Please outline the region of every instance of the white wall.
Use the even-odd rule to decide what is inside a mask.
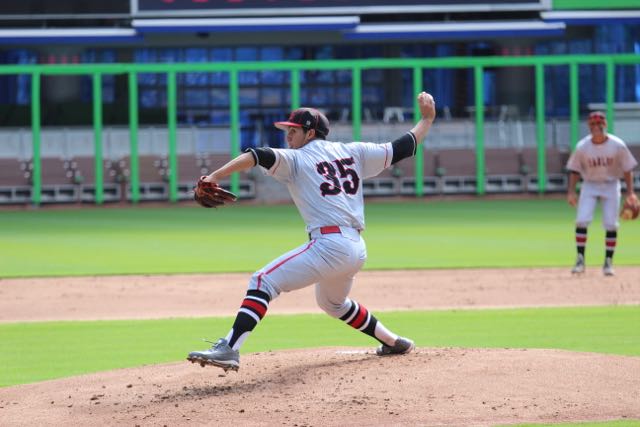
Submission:
[[[92,156],[94,152],[94,137],[92,128],[42,128],[41,155],[45,157],[58,157],[65,158],[83,156]],[[230,149],[230,128],[205,128],[193,127],[177,129],[177,148],[179,154],[200,153],[228,153]],[[498,148],[536,146],[535,122],[529,121],[510,120],[501,122],[491,121],[485,122],[485,146]],[[427,147],[436,149],[453,148],[475,148],[475,123],[470,120],[452,120],[440,119],[435,122],[427,141]],[[31,158],[32,154],[31,128],[0,128],[0,158],[16,158],[23,160]],[[139,153],[143,155],[153,154],[165,157],[168,153],[168,131],[166,127],[140,127],[138,138]],[[128,155],[130,144],[128,127],[104,127],[103,132],[103,156],[107,159],[117,159]],[[413,123],[407,121],[403,123],[362,123],[362,141],[387,142],[395,139],[411,128]],[[569,145],[570,125],[568,120],[553,120],[545,123],[546,144],[568,149]],[[616,134],[630,145],[640,145],[640,120],[633,118],[620,118],[616,123]],[[352,126],[347,123],[335,123],[331,125],[330,140],[348,142],[352,141]],[[586,124],[580,123],[580,138],[588,133]]]

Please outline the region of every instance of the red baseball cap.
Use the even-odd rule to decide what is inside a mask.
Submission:
[[[594,111],[589,114],[587,121],[590,124],[606,124],[606,117],[604,113],[600,111]]]
[[[274,125],[279,129],[286,131],[288,127],[300,127],[307,130],[314,129],[319,136],[325,138],[329,132],[329,122],[325,115],[316,109],[310,108],[299,108],[293,111],[292,111],[287,121],[275,122]]]

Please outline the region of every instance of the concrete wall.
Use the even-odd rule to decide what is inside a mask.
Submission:
[[[65,158],[94,155],[94,137],[92,127],[79,128],[43,128],[41,139],[41,157],[58,157]],[[513,148],[532,147],[536,145],[536,125],[534,121],[509,120],[507,121],[485,121],[485,147],[490,148]],[[177,130],[179,154],[209,153],[214,154],[228,153],[230,149],[230,128],[181,128]],[[427,141],[427,147],[435,149],[458,148],[475,148],[475,123],[470,120],[453,120],[439,119],[433,127]],[[31,129],[27,128],[5,129],[0,129],[0,158],[16,158],[24,160],[32,157]],[[139,129],[138,142],[140,154],[164,156],[168,155],[168,132],[166,127],[147,127]],[[362,141],[385,142],[393,140],[411,128],[412,122],[407,121],[400,123],[362,123]],[[129,129],[125,127],[105,127],[103,134],[104,158],[109,159],[118,159],[129,155]],[[566,120],[553,120],[546,123],[545,128],[547,145],[569,150],[570,145],[570,123]],[[627,117],[616,121],[616,134],[630,145],[640,145],[640,119]],[[331,125],[330,140],[352,142],[352,128],[350,124],[338,122]],[[586,124],[580,123],[580,138],[588,133]]]

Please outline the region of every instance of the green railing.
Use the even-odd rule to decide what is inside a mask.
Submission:
[[[609,128],[613,132],[615,128],[614,100],[615,66],[640,64],[640,55],[632,54],[613,55],[573,55],[517,57],[460,57],[425,59],[388,59],[217,63],[123,64],[26,65],[0,66],[0,74],[27,74],[31,76],[31,96],[33,156],[33,177],[32,200],[35,205],[41,202],[41,167],[40,160],[41,126],[40,96],[42,75],[91,75],[93,80],[93,124],[94,132],[96,185],[95,202],[100,205],[103,201],[102,139],[102,107],[101,79],[103,74],[128,74],[129,90],[129,114],[131,165],[131,198],[133,202],[139,202],[137,73],[167,73],[167,122],[169,133],[168,147],[170,171],[169,192],[170,201],[178,200],[177,140],[177,96],[176,73],[191,72],[229,72],[229,81],[231,129],[231,157],[238,155],[240,150],[239,94],[238,72],[246,71],[286,71],[291,73],[291,108],[300,107],[300,72],[304,70],[350,70],[352,74],[352,120],[353,140],[360,140],[362,123],[361,92],[361,72],[367,69],[409,69],[413,71],[414,94],[423,89],[422,70],[440,68],[473,69],[475,92],[476,158],[477,195],[485,194],[484,123],[483,75],[485,67],[535,67],[535,96],[538,192],[544,193],[546,189],[545,136],[544,132],[545,118],[544,66],[569,65],[569,77],[571,146],[574,147],[578,139],[579,110],[578,87],[578,66],[600,64],[606,67],[606,106]],[[416,196],[423,196],[423,150],[421,146],[416,156]],[[231,178],[232,191],[239,192],[239,176],[235,173]],[[418,106],[414,103],[414,119],[419,117]]]

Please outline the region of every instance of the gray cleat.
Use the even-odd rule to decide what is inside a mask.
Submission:
[[[576,263],[572,269],[572,274],[580,274],[585,272],[585,264],[584,255],[580,254],[578,254],[576,259]]]
[[[603,267],[603,274],[606,276],[612,276],[615,274],[612,265],[612,259],[608,256],[605,260]]]
[[[407,338],[402,337],[398,337],[393,346],[389,346],[384,344],[380,345],[376,350],[376,354],[380,356],[384,356],[406,354],[412,351],[416,347],[413,341]]]
[[[203,367],[206,365],[210,365],[222,368],[226,371],[231,370],[238,371],[239,367],[239,352],[230,347],[226,339],[220,338],[211,348],[207,350],[190,352],[187,359],[193,363],[198,363]]]

